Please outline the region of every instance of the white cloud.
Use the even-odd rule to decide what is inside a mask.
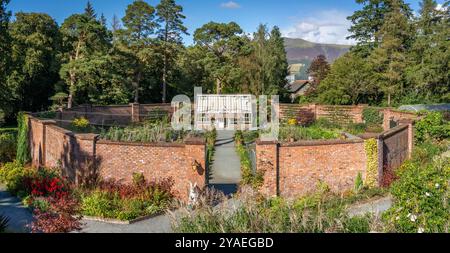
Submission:
[[[228,1],[230,2],[221,3],[220,7],[221,6],[222,8],[233,9],[237,9],[242,7],[237,3],[233,1]]]
[[[299,38],[318,43],[339,44],[355,44],[355,40],[347,40],[346,37],[350,35],[349,29],[352,23],[346,19],[349,14],[341,11],[333,10],[326,10],[318,13],[310,14],[305,14],[303,13],[301,18],[295,17],[292,25],[282,30],[283,36],[291,38]]]

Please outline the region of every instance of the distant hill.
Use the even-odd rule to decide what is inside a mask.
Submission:
[[[285,42],[285,46],[289,63],[309,63],[317,56],[321,54],[325,55],[329,62],[332,62],[340,56],[349,51],[350,47],[349,45],[320,44],[307,41],[302,39],[298,39],[284,38]]]
[[[300,39],[284,38],[287,57],[289,64],[295,64],[300,63],[305,64],[305,67],[301,70],[298,78],[303,79],[307,79],[306,70],[309,68],[310,64],[314,58],[321,54],[325,55],[327,59],[330,63],[332,62],[342,55],[349,51],[351,46],[347,45],[323,44],[315,43]]]

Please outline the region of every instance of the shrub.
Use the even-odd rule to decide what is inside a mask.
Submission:
[[[420,144],[428,139],[435,140],[442,140],[450,137],[450,122],[445,120],[443,114],[439,112],[431,112],[426,114],[426,116],[418,122],[416,123],[415,128],[415,133],[416,139]]]
[[[364,122],[368,125],[382,125],[383,123],[384,117],[382,113],[378,110],[374,108],[372,108],[368,107],[370,108],[365,108],[363,111],[363,118]]]
[[[365,185],[370,188],[374,188],[378,186],[378,165],[379,167],[378,158],[378,147],[377,140],[375,139],[370,139],[365,141],[364,146],[367,159],[367,172]]]
[[[0,182],[6,184],[7,190],[13,194],[17,194],[23,196],[29,195],[31,191],[25,183],[26,180],[34,177],[36,172],[36,171],[30,168],[26,168],[16,161],[4,164],[0,169]]]
[[[16,158],[19,163],[23,165],[27,163],[31,160],[30,155],[28,135],[28,117],[25,113],[21,112],[17,116],[18,126],[17,149]]]
[[[139,176],[136,176],[137,181],[132,184],[124,184],[111,180],[102,182],[94,189],[81,194],[81,210],[84,215],[124,220],[132,220],[140,217],[157,213],[167,208],[172,197],[171,188],[173,184],[173,180],[164,180],[160,182],[148,182]]]
[[[0,133],[0,164],[8,162],[10,162],[15,159],[16,153],[16,137],[14,134],[10,133]]]
[[[439,158],[425,165],[411,161],[405,163],[398,172],[399,179],[392,185],[391,193],[394,198],[394,205],[384,214],[383,218],[388,226],[387,229],[391,232],[411,233],[424,232],[431,233],[444,232],[448,232],[450,223],[450,211],[448,203],[450,172],[450,158]]]
[[[114,203],[108,195],[108,193],[100,191],[95,191],[82,198],[81,207],[83,214],[87,216],[108,217],[113,216],[114,207],[113,204]]]
[[[356,135],[362,134],[366,132],[367,125],[363,123],[350,123],[345,127],[345,131],[351,134]]]
[[[237,145],[236,149],[238,153],[240,158],[241,168],[242,179],[241,183],[244,185],[249,185],[255,188],[256,189],[262,186],[264,178],[264,175],[262,171],[253,172],[252,165],[249,155],[249,152],[245,146],[241,144]]]
[[[364,183],[362,178],[362,174],[359,172],[355,180],[354,187],[354,189],[355,193],[359,193],[363,188],[364,187]]]
[[[174,142],[181,141],[188,137],[190,132],[182,130],[176,131],[171,128],[169,123],[167,119],[160,121],[147,121],[141,124],[124,127],[112,127],[107,130],[103,130],[100,134],[101,138],[113,141],[136,142],[147,142],[151,143],[158,142]]]
[[[284,127],[280,127],[279,136],[280,140],[284,141],[288,141],[292,140],[294,141],[305,140],[309,140],[332,139],[336,139],[340,137],[340,134],[336,131],[324,129],[315,126],[307,127],[288,126]]]
[[[35,220],[31,224],[32,232],[36,233],[40,232],[47,233],[67,233],[72,231],[81,229],[81,217],[76,217],[78,212],[78,208],[79,204],[77,200],[71,196],[67,196],[60,198],[56,198],[50,197],[46,198],[48,205],[45,210],[40,209],[37,205],[34,211],[34,216]]]
[[[287,125],[293,126],[298,125],[297,119],[289,119],[287,123],[289,124]]]
[[[83,132],[81,133],[88,132],[91,130],[91,129],[89,120],[83,117],[79,117],[81,118],[76,118],[72,121],[71,125],[74,131],[79,132]]]
[[[338,124],[329,120],[330,119],[324,118],[320,118],[316,120],[314,124],[317,127],[327,129],[341,129],[341,126]]]
[[[343,225],[345,234],[346,233],[369,233],[370,231],[370,225],[372,217],[368,216],[354,216],[356,217],[349,218],[344,220]]]
[[[214,207],[209,205],[200,205],[201,207],[195,210],[191,211],[186,210],[186,215],[174,219],[173,227],[176,232],[189,233],[309,233],[334,232],[346,232],[365,233],[370,230],[370,217],[360,217],[349,218],[346,213],[346,200],[329,192],[328,187],[320,183],[317,192],[311,194],[292,202],[279,197],[266,199],[253,190],[243,189],[236,198],[242,204],[235,208],[229,208],[226,202],[222,205]]]
[[[309,126],[313,124],[315,120],[315,114],[312,110],[306,109],[300,109],[298,115],[296,119],[298,125],[303,126]]]

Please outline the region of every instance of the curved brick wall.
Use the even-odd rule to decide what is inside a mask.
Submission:
[[[149,144],[113,142],[97,140],[98,136],[93,134],[75,134],[57,126],[55,121],[42,120],[29,116],[29,142],[33,166],[57,167],[61,169],[64,175],[76,183],[84,175],[90,175],[94,169],[104,178],[112,178],[128,182],[132,180],[133,173],[143,173],[147,179],[154,180],[172,179],[174,183],[173,189],[177,197],[183,200],[187,200],[189,188],[189,182],[197,183],[199,187],[204,187],[206,183],[205,167],[206,151],[204,140],[192,139],[180,144]],[[200,165],[194,170],[192,165],[195,161]]]

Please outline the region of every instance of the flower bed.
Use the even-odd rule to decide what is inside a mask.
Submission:
[[[135,175],[133,184],[125,184],[114,181],[102,181],[90,187],[77,187],[60,175],[59,171],[50,169],[25,167],[16,162],[6,164],[0,168],[0,182],[5,183],[8,191],[22,198],[25,205],[31,208],[36,219],[31,225],[33,232],[51,233],[56,232],[68,232],[81,229],[81,219],[82,215],[116,219],[127,221],[158,213],[169,207],[173,196],[171,189],[173,183],[169,180],[158,182],[149,182],[141,175]]]
[[[169,207],[172,196],[171,189],[173,182],[169,180],[158,182],[148,182],[139,174],[132,184],[124,184],[113,180],[101,182],[94,188],[86,190],[80,194],[81,204],[81,211],[84,216],[96,217],[126,221],[134,220],[138,218],[157,214]]]
[[[135,125],[131,125],[126,127],[113,127],[106,129],[100,129],[100,137],[103,139],[112,141],[129,142],[158,143],[156,142],[181,142],[189,137],[198,137],[202,134],[194,132],[182,130],[178,131],[172,129],[168,120],[166,119],[159,121],[147,121]]]

